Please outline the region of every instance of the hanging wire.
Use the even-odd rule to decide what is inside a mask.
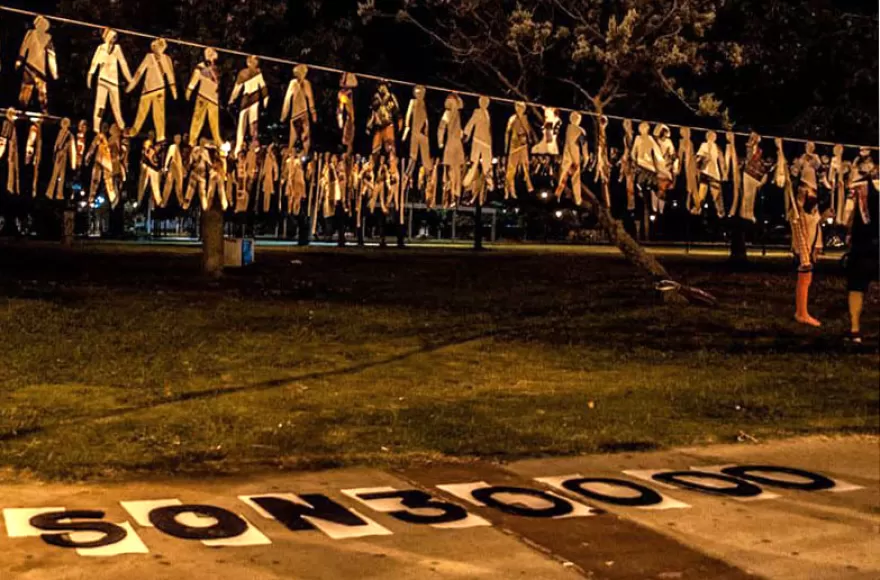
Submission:
[[[487,95],[470,91],[454,89],[433,85],[402,80],[365,73],[354,73],[341,69],[282,58],[250,53],[243,51],[213,46],[182,39],[161,37],[170,43],[201,49],[211,48],[219,52],[243,57],[256,56],[262,61],[291,65],[304,64],[315,70],[340,74],[347,73],[354,74],[358,77],[401,86],[423,86],[428,90],[443,92],[454,92],[460,95],[475,97],[486,96],[495,101],[511,104],[522,103],[534,108],[544,108],[549,106],[539,103],[509,98]],[[44,14],[33,11],[0,5],[0,11],[35,17],[40,16],[53,21],[96,29],[110,28],[118,33],[152,40],[160,37],[134,30],[102,25],[80,20]],[[860,144],[842,143],[769,135],[761,135],[766,139],[782,139],[786,141],[830,146],[839,145],[849,148],[866,148],[878,151],[880,147]],[[694,130],[707,132],[711,131],[727,133],[728,131],[688,125],[684,125],[610,114],[602,114],[608,118],[622,121],[628,119],[634,122],[660,123],[677,128],[687,127]],[[559,111],[576,112],[593,117],[600,117],[599,113],[567,107],[551,107]],[[749,136],[747,132],[729,131],[734,135]],[[44,114],[43,118],[53,118]]]
[[[25,117],[32,120],[40,119],[45,120],[60,121],[63,117],[38,112],[24,111],[10,107],[5,109],[5,107],[0,109],[0,117],[5,117],[7,111],[11,111],[15,113],[16,117]]]

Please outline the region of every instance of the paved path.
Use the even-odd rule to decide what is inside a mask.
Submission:
[[[523,461],[505,465],[474,463],[422,467],[390,472],[368,469],[349,469],[310,473],[272,473],[253,477],[73,485],[30,483],[0,484],[0,578],[29,580],[186,578],[311,579],[364,578],[374,579],[479,578],[574,579],[578,578],[735,579],[762,577],[776,579],[872,579],[880,577],[880,440],[866,436],[705,447],[670,451]]]
[[[76,239],[74,247],[111,251],[200,251],[201,241],[191,238],[164,237],[152,239],[130,240]],[[552,253],[622,256],[617,246],[606,244],[570,243],[494,243],[486,242],[483,247],[497,252]],[[657,244],[644,245],[655,256],[690,256],[722,260],[729,258],[730,250],[727,244],[697,244],[689,247],[683,243]],[[255,241],[257,252],[358,251],[356,244],[349,243],[340,251],[335,242],[312,241],[308,247],[300,247],[297,241],[264,239],[260,238]],[[406,247],[437,251],[452,250],[467,250],[472,248],[472,242],[427,241],[413,240],[406,243]],[[759,245],[749,245],[748,258],[778,260],[791,258],[791,249],[778,245],[765,248]],[[843,253],[842,248],[827,248],[825,253],[819,256],[819,260],[831,262],[839,261]],[[58,242],[38,240],[27,240],[27,246],[57,248]],[[366,248],[378,248],[378,242],[366,242]],[[20,242],[0,239],[0,245]],[[390,239],[388,248],[393,250],[395,241]]]

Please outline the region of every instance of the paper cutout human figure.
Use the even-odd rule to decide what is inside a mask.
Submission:
[[[252,141],[245,152],[244,149],[238,156],[235,170],[236,174],[235,182],[236,186],[235,209],[235,213],[242,213],[247,212],[250,204],[251,193],[254,189],[254,185],[258,175],[258,160],[259,142]]]
[[[91,90],[92,78],[97,71],[98,81],[93,114],[93,130],[97,132],[100,127],[108,99],[116,122],[120,129],[125,129],[125,124],[122,116],[119,91],[119,70],[121,70],[125,80],[130,83],[132,78],[128,65],[121,48],[117,43],[117,34],[113,29],[105,28],[102,34],[103,43],[95,50],[87,76],[87,87]]]
[[[479,96],[479,107],[472,114],[464,129],[464,140],[471,140],[470,158],[471,166],[464,178],[462,186],[466,189],[470,189],[478,171],[482,171],[487,189],[493,189],[491,117],[489,111],[490,98],[484,96]]]
[[[340,80],[340,87],[337,93],[337,108],[336,113],[337,125],[340,131],[340,139],[343,150],[348,156],[352,153],[355,134],[355,123],[354,90],[358,84],[357,77],[351,73],[342,73]]]
[[[846,189],[845,184],[846,180],[847,166],[844,162],[843,157],[843,146],[837,143],[833,148],[833,155],[830,161],[827,175],[828,187],[831,192],[832,200],[832,206],[835,210],[835,224],[842,225],[846,223],[844,216],[846,201]]]
[[[87,142],[89,126],[87,120],[80,120],[77,126],[77,130],[75,142],[76,142],[76,169],[80,169],[85,163],[85,158],[87,150],[86,143]]]
[[[639,125],[638,129],[639,133],[635,138],[632,144],[630,155],[635,163],[636,170],[646,171],[652,174],[656,173],[656,156],[658,149],[656,141],[650,133],[650,127],[649,123],[643,121]]]
[[[390,185],[390,181],[389,170],[383,158],[375,170],[374,193],[378,199],[380,205],[380,209],[383,214],[387,214],[393,201],[392,193],[387,191]]]
[[[871,149],[864,147],[860,147],[856,158],[851,162],[847,182],[850,190],[845,204],[843,221],[849,228],[857,210],[860,214],[861,219],[864,224],[871,224],[869,204],[869,181],[873,181],[874,188],[878,187],[878,167],[873,158]]]
[[[312,235],[316,232],[317,223],[313,216],[319,216],[325,218],[329,217],[331,213],[331,201],[332,191],[335,180],[335,162],[332,161],[329,153],[325,152],[322,157],[318,179],[316,196],[312,222]]]
[[[671,138],[671,130],[664,124],[657,124],[654,129],[654,136],[658,149],[658,154],[654,161],[657,171],[656,195],[652,198],[653,210],[662,215],[664,212],[667,193],[674,183],[674,178],[678,171],[676,151],[675,146]]]
[[[25,150],[25,166],[29,165],[33,167],[32,182],[32,188],[31,192],[33,198],[37,196],[37,185],[39,178],[39,170],[42,154],[42,118],[37,118],[32,120],[28,133]]]
[[[818,172],[821,165],[821,161],[819,157],[815,152],[815,144],[812,142],[806,142],[804,153],[793,162],[791,169],[791,174],[797,177],[798,191],[798,195],[802,194],[809,197],[816,197],[818,190]]]
[[[230,106],[241,96],[234,155],[238,155],[244,146],[244,140],[246,131],[252,139],[257,139],[260,104],[265,108],[268,104],[269,98],[268,89],[259,66],[259,59],[252,55],[247,57],[247,66],[238,73],[229,101]]]
[[[438,127],[438,143],[443,152],[443,198],[445,207],[453,207],[460,201],[464,168],[466,162],[463,145],[463,133],[461,123],[460,112],[463,107],[462,98],[456,93],[450,93],[446,98],[444,104],[445,110]]]
[[[205,138],[200,138],[198,144],[192,148],[188,161],[189,170],[189,174],[183,210],[188,210],[195,196],[198,195],[201,206],[206,207],[207,203],[207,189],[209,174],[209,169],[212,161],[208,148],[208,140]]]
[[[706,133],[706,139],[701,145],[696,155],[696,160],[700,170],[698,192],[692,211],[695,215],[701,213],[703,202],[709,192],[714,204],[716,213],[719,218],[725,216],[724,202],[722,193],[721,182],[726,180],[727,176],[723,162],[723,155],[717,143],[717,134],[711,130]]]
[[[780,138],[774,138],[774,143],[776,150],[776,162],[773,168],[773,181],[774,185],[780,188],[784,188],[789,180],[789,174],[788,163],[785,154],[783,140]],[[786,206],[786,210],[788,210],[788,206]]]
[[[284,176],[284,195],[287,201],[287,215],[299,215],[301,211],[303,201],[306,197],[306,190],[305,169],[301,158],[293,149],[289,149],[284,161],[285,167],[283,170]]]
[[[623,144],[623,152],[618,162],[619,170],[618,182],[624,182],[627,202],[627,210],[632,212],[635,208],[635,197],[636,165],[632,157],[633,144],[635,139],[633,133],[632,119],[623,119],[622,126],[624,131]]]
[[[34,91],[36,90],[39,103],[43,113],[48,113],[48,93],[47,82],[50,77],[57,80],[58,76],[56,57],[52,37],[48,32],[50,25],[48,20],[42,16],[37,16],[34,21],[34,29],[29,30],[26,34],[21,45],[16,63],[17,69],[24,65],[23,77],[19,97],[19,103],[22,108],[26,108],[30,104]]]
[[[367,124],[367,131],[372,133],[372,156],[376,159],[383,150],[389,158],[389,163],[393,156],[394,160],[392,164],[396,166],[396,135],[402,124],[399,105],[396,98],[390,90],[387,84],[383,82],[378,87],[371,104],[371,115]]]
[[[165,52],[168,43],[163,39],[159,38],[152,41],[150,53],[146,55],[129,84],[126,92],[132,92],[143,77],[144,83],[136,117],[129,135],[136,135],[142,127],[149,113],[152,112],[152,118],[156,133],[156,143],[163,143],[165,139],[166,86],[169,88],[173,99],[177,100],[177,90],[172,60]]]
[[[376,182],[382,192],[383,214],[387,212],[392,205],[402,211],[402,206],[399,202],[400,196],[400,177],[398,167],[397,147],[396,140],[398,131],[402,128],[403,121],[398,102],[386,83],[382,82],[378,87],[371,104],[371,115],[367,123],[367,131],[372,134],[372,157],[374,167],[377,167],[376,174]]]
[[[354,211],[356,231],[361,228],[364,205],[365,198],[367,200],[365,185],[365,169],[369,163],[362,160],[356,160],[352,164],[350,179],[350,184],[352,199],[351,203]]]
[[[413,97],[410,101],[406,113],[402,141],[409,139],[410,144],[408,161],[404,179],[404,189],[406,190],[412,182],[417,164],[421,161],[420,174],[425,177],[418,180],[420,187],[431,174],[433,169],[433,160],[430,153],[429,132],[429,122],[425,100],[425,86],[418,85],[413,88]],[[435,192],[428,187],[425,192],[425,200],[428,207],[433,207]]]
[[[562,123],[555,108],[549,107],[543,107],[544,120],[542,126],[542,139],[532,147],[531,154],[538,155],[549,155],[554,156],[559,154],[559,149],[557,139]]]
[[[201,200],[202,211],[205,211],[213,206],[215,197],[219,200],[222,210],[226,211],[230,205],[226,157],[216,147],[209,147],[205,149],[210,160],[208,171],[208,181],[207,190]]]
[[[555,193],[557,199],[561,199],[566,183],[570,180],[575,203],[579,207],[582,202],[582,192],[581,173],[583,166],[590,160],[586,138],[586,132],[580,125],[583,116],[578,112],[574,111],[569,114],[569,123],[566,129],[563,148],[563,154],[558,183]]]
[[[604,202],[606,207],[610,207],[610,191],[609,186],[610,182],[612,165],[609,156],[607,141],[607,128],[609,120],[604,114],[598,118],[598,129],[596,137],[596,157],[594,175],[594,179],[602,185]]]
[[[19,163],[19,154],[17,134],[15,123],[17,116],[16,111],[11,108],[7,108],[0,135],[0,160],[5,154],[7,161],[7,174],[6,191],[11,194],[20,195]]]
[[[160,207],[167,207],[173,191],[180,207],[183,207],[185,202],[183,185],[184,181],[184,165],[181,147],[182,140],[181,135],[177,134],[174,137],[165,154],[163,169],[165,176],[165,180]]]
[[[696,204],[696,198],[698,191],[697,167],[694,148],[689,127],[679,127],[679,134],[680,137],[678,155],[680,170],[684,174],[685,180],[685,187],[687,194],[687,207],[693,213],[696,208],[696,214],[701,211],[700,204]]]
[[[372,169],[368,158],[362,158],[355,161],[353,168],[354,172],[353,187],[353,202],[356,228],[360,228],[363,220],[363,213],[366,208],[367,201],[369,200],[372,186]]]
[[[143,144],[142,151],[141,174],[139,182],[137,201],[139,206],[142,202],[147,187],[150,188],[153,204],[159,208],[162,204],[161,177],[162,166],[159,157],[159,148],[155,141],[154,135],[150,131],[150,134]]]
[[[78,166],[76,142],[73,134],[70,130],[70,118],[62,118],[53,149],[53,169],[49,181],[46,197],[53,200],[63,200],[65,196],[65,188],[66,176],[68,168],[74,170]]]
[[[345,166],[340,157],[335,154],[331,156],[329,167],[330,165],[332,179],[331,180],[328,217],[336,212],[340,210],[344,210],[346,193],[345,192],[347,184],[347,175],[345,171]]]
[[[241,213],[246,211],[249,203],[249,193],[247,185],[246,158],[247,154],[246,150],[242,150],[234,159],[234,164],[229,173],[229,187],[233,192],[233,207],[234,213]]]
[[[119,184],[124,185],[128,178],[129,156],[131,149],[131,139],[127,136],[125,131],[121,130],[119,126],[114,124],[110,126],[108,134],[111,151],[114,157],[114,166]]]
[[[767,181],[767,168],[760,145],[761,137],[753,131],[749,136],[746,148],[746,157],[743,164],[742,199],[739,209],[739,217],[755,222],[754,208],[757,195],[760,189]]]
[[[375,212],[377,202],[383,204],[382,197],[382,190],[379,183],[380,178],[379,173],[379,168],[375,167],[369,159],[366,159],[361,174],[361,189],[367,201],[367,208],[370,213]]]
[[[118,199],[118,193],[116,181],[119,161],[111,144],[106,123],[101,123],[86,155],[86,164],[93,162],[88,202],[92,204],[95,200],[101,184],[103,183],[111,207],[115,207]]]
[[[342,155],[334,155],[334,163],[337,183],[335,192],[338,196],[337,203],[337,210],[340,210],[347,214],[349,211],[349,170],[346,162]]]
[[[507,157],[507,165],[505,177],[505,199],[511,198],[516,199],[515,184],[516,177],[522,170],[528,192],[534,191],[530,176],[529,157],[529,143],[535,140],[535,135],[525,115],[527,105],[523,102],[516,102],[515,111],[508,121],[505,132],[505,150]]]
[[[654,138],[650,133],[650,126],[647,122],[641,121],[638,128],[639,133],[632,142],[631,155],[635,174],[634,178],[639,190],[646,201],[650,198],[654,199],[657,180],[657,161],[660,156],[659,146]]]
[[[217,51],[209,47],[204,50],[204,60],[198,64],[192,75],[186,91],[186,100],[190,99],[193,92],[198,89],[196,97],[189,135],[189,146],[194,146],[199,141],[206,117],[210,127],[210,131],[215,147],[220,147],[222,143],[219,121],[219,88],[220,74],[217,65]]]
[[[290,133],[288,147],[294,147],[298,140],[301,144],[300,151],[307,155],[310,150],[310,118],[312,123],[317,122],[312,87],[310,81],[306,78],[308,71],[307,65],[299,64],[293,67],[294,78],[289,82],[282,109],[281,122],[285,121],[290,115]]]
[[[278,161],[275,152],[275,143],[270,143],[266,149],[264,157],[260,168],[260,172],[258,180],[262,199],[262,212],[266,213],[270,212],[272,199],[276,191],[276,182],[278,181],[279,173]]]

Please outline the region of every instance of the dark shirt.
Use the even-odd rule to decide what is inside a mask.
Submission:
[[[880,252],[880,196],[872,180],[867,180],[867,195],[864,201],[864,207],[869,218],[869,223],[865,223],[862,213],[862,204],[857,191],[853,213],[851,235],[851,253],[864,256],[877,256]]]

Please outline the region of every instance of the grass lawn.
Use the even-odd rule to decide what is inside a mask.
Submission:
[[[10,479],[29,474],[44,478],[130,477],[151,473],[225,473],[270,467],[305,468],[355,464],[388,465],[445,459],[496,458],[616,451],[734,440],[741,430],[760,439],[795,434],[878,430],[880,296],[875,287],[866,299],[867,346],[855,351],[840,340],[846,324],[844,281],[835,262],[823,262],[815,277],[812,313],[827,323],[821,331],[799,326],[792,321],[794,276],[788,260],[756,260],[754,270],[732,274],[720,258],[663,257],[671,272],[718,295],[723,305],[717,310],[659,305],[646,284],[620,257],[583,252],[494,250],[477,256],[466,250],[289,249],[260,251],[254,268],[214,283],[198,278],[198,250],[87,245],[68,254],[51,245],[0,245],[0,474]]]

